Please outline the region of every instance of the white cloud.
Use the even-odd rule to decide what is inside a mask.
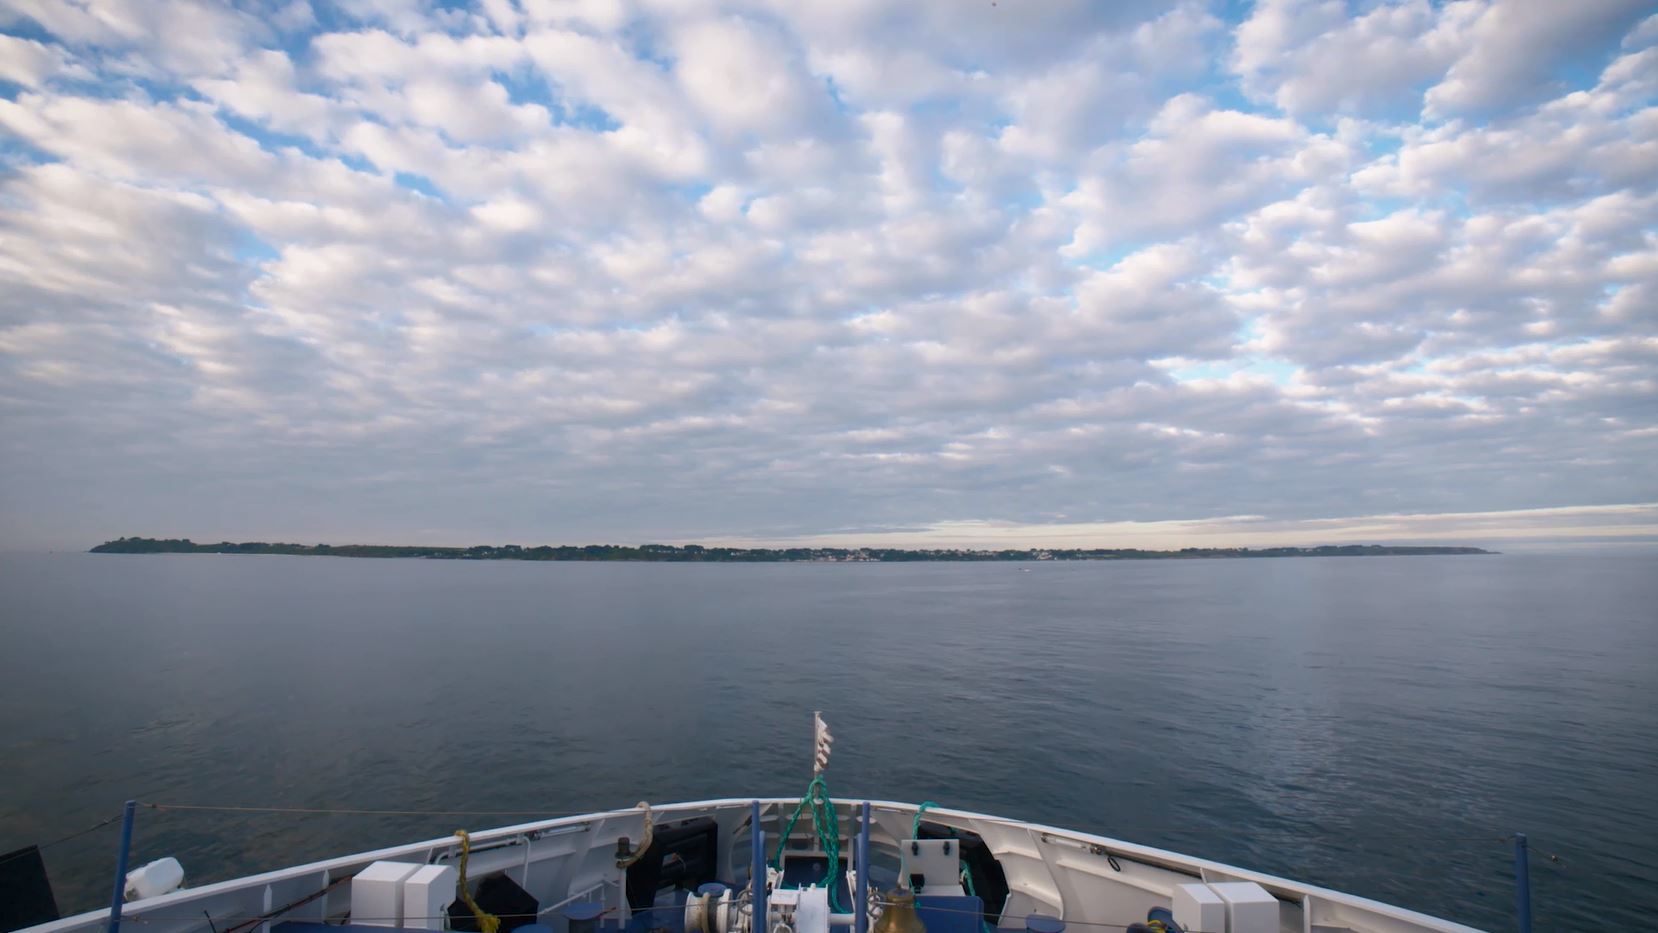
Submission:
[[[19,0],[1,15],[0,126],[7,137],[0,224],[0,511],[18,538],[56,543],[166,528],[232,501],[246,526],[213,533],[258,536],[269,526],[522,540],[871,533],[898,527],[1024,540],[1073,533],[1223,535],[1471,534],[1487,526],[1369,518],[1334,527],[1304,523],[1328,516],[1482,512],[1652,500],[1658,382],[1658,121],[1652,19],[1598,0],[1569,22],[1504,3],[1260,3],[1239,23],[1202,4],[1058,4],[659,2],[275,3],[255,14],[219,4]],[[1183,521],[1241,511],[1270,517],[1239,524]],[[1580,527],[1623,521],[1587,510]]]
[[[536,229],[542,221],[541,212],[534,206],[521,200],[510,198],[504,198],[486,202],[473,208],[472,213],[482,225],[488,228],[509,232],[523,232]]]
[[[274,50],[261,50],[238,62],[229,77],[198,79],[193,85],[202,95],[242,117],[264,123],[278,131],[326,140],[339,132],[350,117],[348,107],[322,95],[303,92],[297,87],[295,67],[285,53]]]
[[[111,73],[152,78],[220,73],[248,49],[266,30],[258,19],[225,5],[197,0],[104,0],[91,4],[65,0],[17,0],[0,11],[0,29],[16,22],[32,22],[69,46],[97,47],[110,57],[106,66]]]
[[[142,100],[114,100],[30,93],[11,101],[0,100],[0,127],[41,150],[89,172],[140,183],[163,182],[185,189],[205,185],[256,185],[274,176],[280,158],[260,147],[256,142],[223,126],[201,107],[188,104],[155,104]]]
[[[1365,167],[1353,178],[1362,190],[1388,196],[1428,197],[1453,185],[1468,188],[1475,196],[1508,200],[1552,199],[1591,196],[1605,191],[1649,186],[1658,173],[1658,139],[1653,133],[1658,114],[1650,104],[1658,85],[1658,49],[1648,49],[1614,58],[1593,88],[1572,92],[1501,124],[1471,125],[1458,122],[1406,130],[1400,150]]]
[[[1063,200],[1081,219],[1069,251],[1079,256],[1146,236],[1166,236],[1201,227],[1299,187],[1342,172],[1352,155],[1339,139],[1309,132],[1291,120],[1217,108],[1203,97],[1183,95],[1170,99],[1151,122],[1147,134],[1128,144],[1108,147],[1095,154],[1075,190]]]
[[[1601,49],[1621,36],[1649,7],[1640,0],[1585,0],[1568,4],[1532,3],[1525,0],[1493,0],[1469,26],[1467,49],[1450,67],[1443,80],[1427,91],[1426,108],[1430,114],[1442,115],[1499,108],[1552,96],[1557,71],[1575,56]]]
[[[1477,14],[1477,4],[1462,2],[1437,7],[1423,0],[1380,5],[1351,17],[1340,0],[1313,3],[1296,0],[1271,0],[1256,5],[1249,20],[1240,26],[1232,64],[1247,91],[1293,113],[1366,112],[1419,102],[1424,85],[1440,76],[1466,46],[1469,23]]]
[[[1239,27],[1230,64],[1246,92],[1294,114],[1423,112],[1437,119],[1467,114],[1498,113],[1560,95],[1564,69],[1594,60],[1636,23],[1645,6],[1638,0],[1596,0],[1583,4],[1532,3],[1525,0],[1459,0],[1441,5],[1418,0],[1373,5],[1353,4],[1343,0],[1263,0]],[[1638,30],[1629,37],[1638,46]]]
[[[63,49],[34,40],[0,34],[0,81],[6,81],[32,88],[38,86],[48,78],[74,69],[80,71],[72,63],[72,59]]]
[[[682,94],[665,70],[653,62],[638,60],[617,42],[597,39],[574,32],[550,30],[532,34],[523,42],[526,51],[553,89],[571,101],[589,106],[618,121],[622,125],[608,134],[611,144],[641,163],[670,176],[705,171],[710,151]]]
[[[733,17],[693,21],[674,29],[675,74],[688,99],[719,131],[742,134],[751,133],[764,137],[809,130],[821,130],[830,113],[822,90],[814,88],[798,62],[790,53],[788,38],[750,20]]]
[[[1114,548],[1170,549],[1183,547],[1250,548],[1328,544],[1425,543],[1478,541],[1492,548],[1546,542],[1554,546],[1584,538],[1600,543],[1622,539],[1648,543],[1658,539],[1658,503],[1442,514],[1389,514],[1290,522],[1269,520],[1261,516],[1227,516],[1204,519],[1177,519],[1154,522],[1077,522],[1021,523],[973,521],[943,522],[919,529],[810,536],[799,540],[813,546],[960,548]],[[734,543],[766,547],[767,539],[746,539]]]

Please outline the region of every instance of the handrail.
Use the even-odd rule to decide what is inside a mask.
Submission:
[[[1365,898],[1167,850],[1058,827],[952,808],[928,807],[927,818],[945,824],[960,821],[958,828],[971,829],[971,824],[994,824],[1026,831],[1038,842],[1046,836],[1101,849],[1103,853],[1186,874],[1209,871],[1260,884],[1276,895],[1299,901],[1310,896],[1399,921],[1459,933],[1478,933],[1474,928]],[[178,891],[126,904],[122,915],[129,919],[151,914],[166,916],[168,908],[219,895],[326,872],[333,877],[371,862],[421,855],[455,844],[452,835],[308,863]],[[639,817],[637,806],[519,823],[471,833],[475,846],[577,826],[592,828],[608,821]],[[760,817],[799,802],[797,797],[724,798],[659,805],[652,808],[662,822],[672,821],[676,814],[694,815],[731,810],[748,810],[757,806]],[[833,805],[854,811],[866,802],[871,813],[913,817],[920,809],[917,804],[890,801],[833,798]],[[97,909],[31,928],[29,933],[41,933],[90,927],[109,915]]]

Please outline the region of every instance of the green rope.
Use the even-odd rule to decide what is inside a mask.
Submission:
[[[912,826],[911,839],[919,838],[921,824],[923,815],[926,810],[937,808],[939,805],[932,801],[923,801],[917,809]]]
[[[809,786],[807,795],[803,797],[793,813],[786,822],[780,835],[778,849],[772,861],[772,867],[781,870],[781,861],[788,841],[799,818],[809,804],[811,795],[820,778],[814,776],[813,783]]]
[[[831,912],[844,913],[835,884],[840,872],[839,829],[833,803],[821,773],[814,776],[799,804],[784,826],[772,866],[781,871],[783,855],[796,823],[804,812],[810,811],[815,835],[829,862],[824,883],[828,888]]]

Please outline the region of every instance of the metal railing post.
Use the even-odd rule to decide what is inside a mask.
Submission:
[[[861,814],[855,852],[856,862],[856,889],[851,906],[854,914],[854,933],[868,933],[868,902],[869,848],[871,805],[867,800],[861,803]]]
[[[125,804],[112,893],[110,915],[107,927],[107,933],[118,933],[125,896],[125,886],[135,813],[136,801],[128,800]]]
[[[1531,933],[1532,924],[1529,874],[1529,863],[1528,840],[1524,833],[1515,833],[1514,838],[1514,865],[1516,885],[1516,905],[1518,929],[1519,933]]]
[[[753,912],[751,931],[769,931],[767,910],[765,834],[761,828],[761,805],[757,799],[752,805],[752,836],[753,840],[751,890],[751,901]]]

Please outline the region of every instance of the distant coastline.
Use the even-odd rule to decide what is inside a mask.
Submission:
[[[1310,547],[1240,548],[1185,548],[1177,550],[1147,550],[1134,548],[934,549],[879,548],[744,548],[716,546],[647,544],[635,546],[605,545],[524,547],[519,545],[458,547],[375,545],[342,545],[247,542],[196,543],[190,540],[123,537],[90,548],[90,553],[151,554],[159,553],[234,554],[468,560],[701,562],[863,562],[1136,560],[1328,557],[1488,555],[1498,553],[1475,547],[1368,545],[1330,545]]]

